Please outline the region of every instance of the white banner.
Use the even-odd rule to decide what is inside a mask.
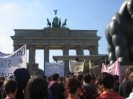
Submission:
[[[46,62],[45,65],[45,75],[49,77],[50,76],[55,73],[58,73],[59,75],[64,77],[64,62],[58,63],[52,63]]]
[[[5,55],[3,54],[1,55],[0,60],[0,75],[6,77],[11,76],[9,75],[13,74],[14,70],[16,70],[18,68],[26,68],[26,45],[23,46],[14,52],[8,55],[6,53]]]
[[[84,66],[84,62],[80,62],[70,61],[70,63],[69,68],[70,72],[78,74],[76,73],[80,72],[83,72]]]

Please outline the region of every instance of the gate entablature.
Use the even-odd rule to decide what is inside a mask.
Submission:
[[[27,45],[27,49],[29,49],[29,64],[35,64],[35,50],[38,49],[43,49],[44,51],[44,65],[45,63],[45,62],[49,62],[49,50],[52,49],[62,49],[63,51],[63,56],[68,55],[69,57],[69,49],[75,49],[77,53],[77,55],[83,55],[83,50],[86,49],[90,51],[90,55],[98,55],[98,41],[99,41],[101,37],[97,36],[97,30],[73,30],[66,27],[66,25],[62,27],[61,25],[59,26],[51,26],[53,27],[48,26],[43,29],[14,29],[15,33],[15,35],[11,37],[13,41],[14,50],[17,50],[19,47],[24,45],[25,44]],[[68,60],[65,64],[66,66],[65,70],[68,71],[69,67],[68,68],[69,62]],[[55,11],[55,17],[58,18],[56,15],[57,15],[57,11]],[[55,24],[56,23],[52,24],[55,25]],[[44,68],[45,70],[45,65]]]

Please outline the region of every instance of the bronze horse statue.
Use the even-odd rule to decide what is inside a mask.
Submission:
[[[65,20],[62,24],[62,27],[64,27],[68,24],[66,22],[67,20],[66,18]]]
[[[109,60],[111,65],[113,63],[118,59],[120,63],[127,64],[133,64],[133,0],[125,0],[120,9],[113,17],[112,19],[107,26],[106,31],[106,36],[108,44]]]
[[[47,26],[50,27],[51,27],[51,21],[50,23],[49,19],[47,19]]]

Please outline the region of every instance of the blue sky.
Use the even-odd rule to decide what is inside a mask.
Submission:
[[[42,29],[47,26],[47,22],[46,20],[48,17],[51,22],[53,20],[54,14],[53,10],[58,8],[58,12],[57,16],[62,19],[63,22],[67,17],[67,25],[70,29],[79,30],[98,30],[98,31],[97,35],[103,38],[99,41],[99,54],[107,54],[107,44],[105,36],[105,28],[108,23],[111,19],[114,14],[118,11],[121,5],[125,0],[0,0],[0,41],[1,51],[5,53],[11,53],[13,50],[13,42],[10,37],[11,36],[15,35],[14,29]],[[42,51],[36,51],[36,62],[40,64],[40,68],[43,68],[43,56],[41,55]],[[51,59],[52,55],[61,55],[63,54],[59,51],[55,52],[56,51],[50,51],[50,61],[54,61]],[[70,51],[71,55],[75,55],[75,51]],[[87,51],[84,52],[87,53]]]

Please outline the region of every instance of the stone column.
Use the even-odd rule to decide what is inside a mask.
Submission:
[[[65,75],[69,70],[69,60],[64,60],[65,66],[64,70],[65,68],[64,73]],[[69,51],[68,46],[64,46],[63,49],[63,56],[69,56]]]
[[[90,55],[98,55],[98,46],[93,46],[90,50]],[[92,60],[92,64],[95,66],[96,65],[100,63],[96,60]]]
[[[94,46],[91,50],[90,48],[90,55],[98,55],[98,46]]]
[[[77,55],[84,55],[83,48],[83,46],[77,46],[76,51]]]
[[[94,51],[95,55],[98,55],[98,45],[94,47]]]
[[[30,65],[29,69],[31,69],[29,71],[31,75],[32,73],[32,65],[36,64],[35,63],[35,46],[31,45],[30,47],[29,45],[29,67]]]
[[[94,49],[92,49],[88,50],[90,51],[90,55],[96,55],[94,53]]]
[[[48,45],[45,45],[44,48],[44,72],[45,70],[45,63],[48,62],[49,62],[49,49]]]

